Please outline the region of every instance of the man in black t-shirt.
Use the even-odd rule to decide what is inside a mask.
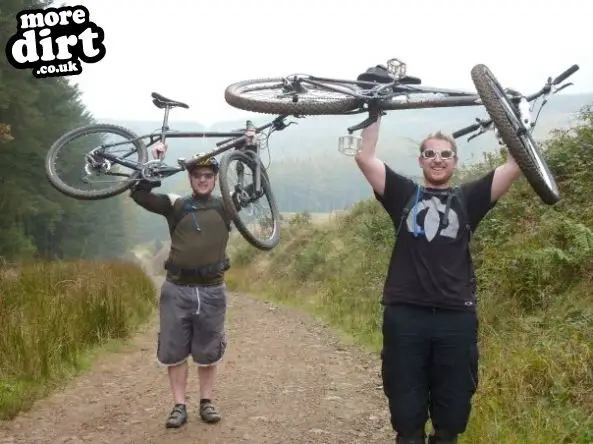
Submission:
[[[374,191],[375,196],[390,216],[396,229],[396,240],[385,282],[382,301],[384,305],[383,324],[382,374],[384,390],[389,406],[392,426],[397,435],[396,442],[402,444],[424,444],[426,439],[424,428],[430,415],[433,429],[428,438],[429,444],[455,444],[458,436],[466,430],[471,408],[471,401],[478,384],[478,323],[476,313],[476,293],[473,267],[469,246],[470,236],[497,201],[521,175],[521,170],[509,154],[507,162],[477,180],[452,189],[450,181],[458,162],[455,140],[439,132],[429,135],[420,146],[419,164],[424,176],[424,186],[419,185],[395,172],[375,155],[380,119],[362,132],[362,151],[355,156],[357,164]]]

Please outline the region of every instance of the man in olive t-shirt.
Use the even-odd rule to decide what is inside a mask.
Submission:
[[[168,223],[171,241],[170,253],[165,264],[166,278],[161,289],[159,306],[160,318],[157,357],[159,362],[167,367],[172,392],[175,404],[166,423],[166,428],[179,428],[187,422],[186,397],[186,385],[188,373],[188,359],[190,355],[198,367],[200,387],[200,416],[205,423],[216,423],[222,418],[212,400],[217,365],[222,358],[226,348],[225,319],[227,305],[224,278],[224,273],[229,267],[226,250],[230,229],[230,219],[225,211],[220,197],[212,195],[219,167],[217,160],[212,157],[198,163],[189,163],[188,174],[192,192],[190,196],[184,197],[173,195],[152,193],[150,189],[161,184],[141,181],[132,189],[131,196],[136,203],[151,212],[164,216]],[[157,158],[167,149],[163,144],[157,144],[153,149],[153,157]]]

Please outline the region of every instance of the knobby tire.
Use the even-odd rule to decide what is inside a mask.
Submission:
[[[308,101],[305,95],[299,97],[303,100],[281,102],[247,97],[242,92],[247,88],[253,88],[263,91],[274,91],[273,85],[280,86],[282,82],[283,78],[265,78],[259,79],[246,80],[234,83],[228,86],[225,90],[224,98],[229,105],[242,110],[260,113],[286,115],[328,115],[341,114],[357,108],[362,105],[362,101],[354,97],[344,94],[342,98],[314,101]],[[352,87],[341,84],[331,84],[335,86],[353,91]],[[312,85],[306,85],[306,87],[312,87]],[[267,84],[271,85],[266,87]]]
[[[280,215],[276,201],[272,191],[270,181],[262,165],[260,165],[261,175],[261,179],[260,184],[265,194],[259,199],[267,198],[272,212],[272,217],[274,225],[274,229],[272,237],[266,240],[259,239],[253,235],[242,221],[231,197],[232,190],[229,185],[227,177],[231,162],[236,161],[242,162],[253,174],[255,178],[256,165],[254,159],[246,154],[236,150],[225,153],[221,159],[219,175],[220,189],[225,208],[233,221],[235,226],[244,239],[256,248],[263,250],[271,250],[277,245],[280,239]]]
[[[559,201],[560,197],[556,182],[548,166],[531,133],[527,130],[520,138],[518,134],[520,122],[516,108],[511,101],[507,99],[509,105],[514,110],[514,118],[510,116],[503,103],[505,95],[503,88],[489,69],[484,64],[479,64],[472,69],[471,74],[472,80],[481,99],[483,104],[509,151],[517,163],[531,187],[545,204],[552,205]]]
[[[133,185],[135,179],[140,178],[140,172],[136,172],[130,176],[130,180],[114,186],[101,190],[94,191],[84,190],[71,186],[62,180],[57,174],[54,167],[55,160],[61,149],[68,143],[73,141],[82,135],[103,133],[104,134],[108,133],[118,135],[130,140],[136,139],[137,136],[132,131],[120,126],[108,124],[92,124],[78,128],[66,133],[56,140],[49,150],[46,156],[45,168],[47,177],[51,185],[60,192],[65,195],[80,200],[100,200],[115,196],[122,193]],[[148,153],[146,147],[142,141],[139,140],[133,143],[139,155],[138,161],[143,163],[148,161]],[[81,165],[84,165],[84,159],[81,155]]]

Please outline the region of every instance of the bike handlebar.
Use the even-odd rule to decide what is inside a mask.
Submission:
[[[197,162],[203,159],[211,156],[215,156],[223,152],[240,145],[247,141],[248,136],[244,135],[231,138],[216,143],[217,148],[214,150],[199,157],[187,160],[183,159],[178,160],[178,164],[183,168],[187,168],[192,162]],[[250,121],[247,120],[246,129],[252,129],[257,134],[273,126],[274,130],[278,131],[282,130],[296,122],[285,123],[284,120],[290,115],[280,115],[270,122],[258,127],[254,127]],[[298,118],[299,116],[293,116]]]
[[[283,130],[293,122],[285,125],[284,121],[289,115],[280,115],[270,122],[259,127],[252,128],[255,130],[256,134],[261,132],[264,130],[274,126],[276,130]],[[227,144],[233,141],[233,145],[237,145],[245,140],[246,136],[242,136],[238,137],[232,137],[221,141],[216,143],[216,146],[219,147]]]
[[[463,136],[473,132],[477,130],[482,126],[480,123],[476,123],[464,128],[457,131],[452,134],[452,137],[456,139]]]
[[[561,82],[565,80],[574,73],[579,70],[579,67],[576,63],[555,78],[552,82],[553,85],[556,85]]]
[[[530,102],[545,94],[549,94],[552,89],[552,86],[559,84],[565,80],[580,69],[578,65],[574,64],[559,75],[553,80],[549,78],[544,87],[537,92],[531,95],[526,97],[526,101]],[[452,137],[456,139],[463,136],[478,130],[491,124],[492,120],[491,119],[485,120],[475,119],[479,121],[477,123],[461,129],[453,133]],[[507,89],[507,92],[511,92],[512,94],[521,95],[515,91]],[[557,90],[563,89],[562,87]]]

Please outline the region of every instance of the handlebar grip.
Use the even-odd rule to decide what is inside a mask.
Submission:
[[[577,71],[579,70],[579,65],[575,64],[569,68],[559,75],[553,80],[552,84],[555,85],[563,81],[573,74]]]
[[[452,134],[452,137],[456,139],[479,129],[482,126],[478,123],[477,123],[464,128],[457,131]]]

